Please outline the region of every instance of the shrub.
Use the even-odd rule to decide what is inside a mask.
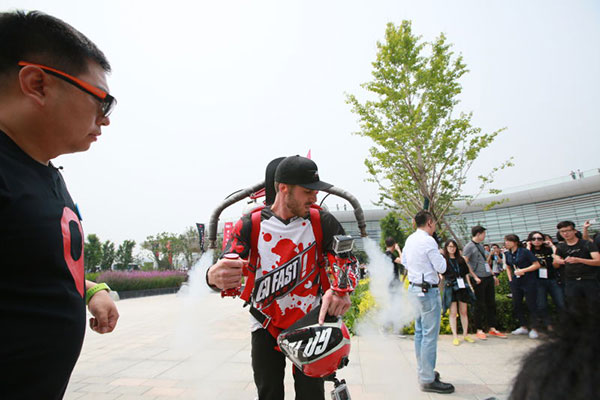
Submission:
[[[368,313],[371,309],[375,308],[376,304],[374,298],[369,290],[369,279],[364,279],[359,282],[351,296],[351,301],[352,303],[350,309],[344,314],[343,319],[351,334],[355,334],[355,324]]]
[[[95,282],[100,274],[100,272],[96,272],[92,273],[86,273],[85,275],[85,279],[88,280]]]
[[[163,288],[175,288],[180,286],[187,278],[187,272],[175,271],[133,271],[129,272],[115,271],[108,271],[100,274],[97,279],[97,282],[104,282],[108,284],[112,290],[118,291],[141,290]]]

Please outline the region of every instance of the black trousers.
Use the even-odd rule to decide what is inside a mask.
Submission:
[[[259,400],[284,400],[284,379],[286,359],[284,354],[274,349],[277,345],[275,338],[265,329],[258,329],[252,333],[252,348],[251,352],[252,360],[252,365],[255,383],[258,390]],[[321,378],[312,378],[305,375],[294,366],[293,371],[296,400],[325,400],[324,380]]]
[[[565,287],[565,299],[568,306],[573,305],[578,298],[583,299],[590,304],[596,301],[600,300],[600,282],[595,279],[587,279],[577,280],[567,279]]]
[[[529,327],[529,329],[537,329],[537,317],[538,313],[537,300],[537,281],[536,277],[521,277],[519,278],[513,277],[510,285],[512,296],[513,313],[518,320],[520,326]],[[529,313],[529,322],[525,317],[523,302],[524,297]]]
[[[486,331],[492,327],[496,328],[496,312],[495,291],[494,276],[490,276],[488,277],[480,278],[481,282],[474,287],[476,297],[475,310],[475,325],[476,329]]]

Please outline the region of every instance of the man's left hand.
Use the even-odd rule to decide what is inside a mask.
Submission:
[[[324,295],[322,299],[322,303],[318,321],[321,326],[324,323],[326,315],[327,314],[334,316],[341,316],[350,308],[351,304],[350,296],[347,292],[342,296],[337,296],[332,289],[328,289]]]
[[[102,334],[112,332],[116,326],[119,315],[117,308],[114,302],[107,291],[99,291],[93,295],[88,304],[88,309],[93,316],[90,320],[90,327],[95,331]]]

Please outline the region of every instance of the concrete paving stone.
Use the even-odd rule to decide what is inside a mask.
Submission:
[[[474,394],[461,393],[457,391],[451,394],[447,394],[429,393],[429,398],[432,400],[455,399],[468,400],[477,400],[477,398]]]
[[[87,400],[114,400],[119,399],[117,398],[121,396],[121,394],[115,393],[103,393],[85,392],[84,396],[80,398]]]
[[[87,332],[80,359],[75,368],[65,398],[73,400],[94,398],[128,400],[195,399],[254,399],[255,389],[252,377],[248,314],[237,301],[224,301],[217,294],[204,297],[190,308],[187,299],[173,295],[124,300],[117,303],[121,317],[116,330],[109,335],[99,335],[91,331]],[[451,346],[452,337],[444,335],[439,339],[437,369],[441,372],[443,380],[455,384],[457,392],[451,395],[431,395],[420,391],[417,382],[413,337],[402,338],[392,335],[369,334],[353,337],[349,366],[339,371],[338,378],[346,379],[354,400],[387,399],[429,400],[434,398],[483,399],[494,396],[505,400],[520,363],[520,358],[539,342],[520,337],[511,337],[507,340],[491,339],[481,342]],[[293,378],[288,361],[284,381],[286,398],[294,398]],[[102,393],[92,392],[102,386],[123,391],[148,389],[142,393]],[[333,386],[329,381],[326,385],[327,397]]]
[[[113,377],[113,379],[109,384],[109,385],[116,386],[138,386],[143,385],[149,380],[142,378],[120,378],[114,379]]]
[[[93,383],[95,384],[89,384],[83,387],[79,390],[80,392],[93,393],[107,393],[113,390],[115,387],[110,385],[102,384],[97,384]]]
[[[148,386],[115,386],[113,390],[110,391],[110,393],[133,394],[131,395],[141,395],[146,392],[150,390],[152,387]]]
[[[176,398],[181,396],[182,395],[186,392],[186,389],[179,388],[165,387],[155,387],[150,389],[150,390],[145,393],[150,396],[159,396]]]
[[[251,366],[247,364],[241,363],[225,363],[213,369],[213,370],[206,378],[207,380],[212,381],[238,382],[241,381],[246,382],[253,379],[253,375]]]
[[[80,383],[78,382],[76,383],[72,381],[70,381],[68,385],[68,391],[78,391],[82,388],[88,385],[88,383]]]
[[[506,384],[488,384],[488,386],[494,393],[499,394],[504,394],[508,395],[512,389],[512,385]]]
[[[144,386],[159,387],[174,387],[179,382],[178,380],[168,379],[147,379],[149,380],[144,380],[143,384]]]
[[[83,399],[83,398],[86,394],[87,393],[78,392],[67,390],[63,399],[64,400],[74,400]]]
[[[193,380],[201,379],[209,374],[214,370],[215,366],[210,363],[197,361],[193,359],[184,361],[169,369],[155,376],[154,378],[158,379]]]
[[[141,361],[133,365],[126,369],[120,371],[119,374],[120,377],[146,378],[153,378],[176,366],[180,363],[176,361],[166,361],[148,360],[144,360],[146,361]]]

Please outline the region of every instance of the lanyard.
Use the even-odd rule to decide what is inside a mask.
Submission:
[[[518,260],[521,248],[517,248],[517,250],[514,255],[513,253],[509,251],[508,254],[509,256],[510,254],[510,260],[507,259],[507,261],[512,267],[516,267]]]
[[[456,273],[457,278],[461,277],[460,276],[460,269],[458,264],[456,260],[456,259],[449,258],[450,263]]]

